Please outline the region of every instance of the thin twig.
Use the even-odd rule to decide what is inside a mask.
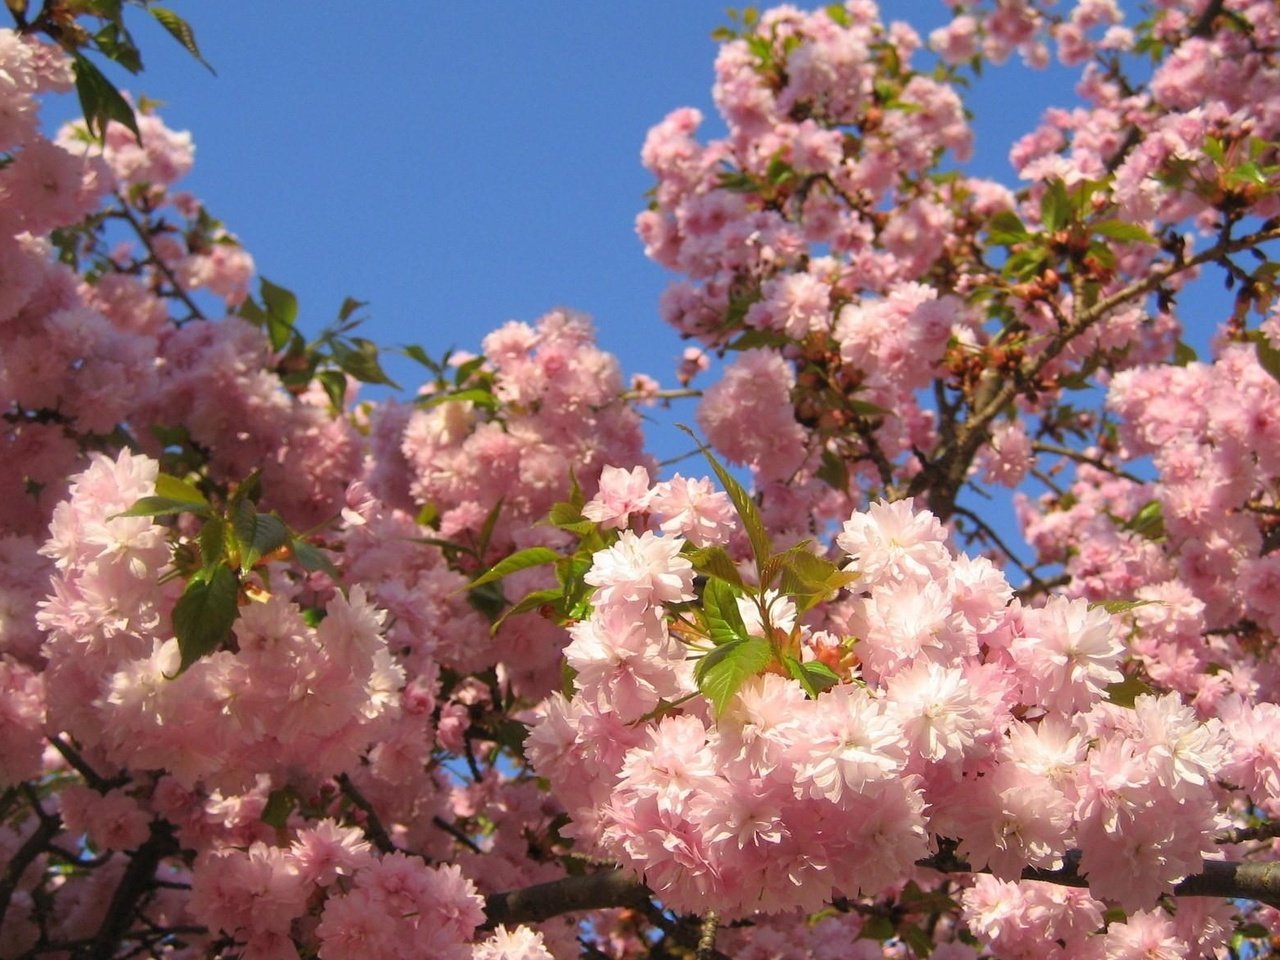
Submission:
[[[343,793],[365,816],[363,827],[365,833],[378,849],[385,854],[397,852],[398,848],[391,840],[376,811],[371,804],[354,784],[346,773],[341,773],[336,779]]]
[[[477,845],[473,839],[455,825],[450,823],[438,815],[433,815],[432,820],[433,824],[449,834],[456,840],[475,853],[483,853],[482,849]]]
[[[183,287],[170,267],[157,252],[152,242],[150,235],[142,223],[134,214],[126,198],[118,192],[116,196],[120,203],[120,208],[123,216],[129,223],[148,251],[153,262],[170,283],[174,293],[187,307],[195,319],[204,320],[208,318]]]
[[[1140,478],[1108,462],[1097,456],[1091,456],[1071,448],[1041,441],[1032,441],[1032,451],[1065,457],[1075,462],[1089,465],[1123,479],[1140,484],[1145,482]]]

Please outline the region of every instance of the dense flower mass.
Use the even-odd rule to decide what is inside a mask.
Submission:
[[[15,29],[0,31],[0,950],[0,956],[262,960],[644,958],[1050,960],[1266,956],[1280,930],[1280,894],[1272,877],[1280,819],[1280,303],[1280,11],[1272,0],[1163,0],[1133,21],[1112,0],[967,2],[926,38],[864,1],[743,13],[720,32],[713,89],[725,136],[701,143],[699,111],[678,108],[648,133],[640,157],[657,182],[636,228],[650,257],[681,275],[662,298],[661,314],[690,340],[670,392],[641,374],[629,386],[584,317],[562,309],[490,332],[474,354],[407,349],[428,378],[411,398],[368,402],[358,384],[389,383],[348,302],[337,325],[304,337],[291,292],[255,275],[252,257],[180,182],[194,164],[193,139],[117,93],[94,59],[136,60],[119,4],[8,4]],[[1011,149],[1012,187],[972,175],[967,84],[1013,58],[1080,69],[1077,104],[1052,108]],[[712,478],[664,473],[645,450],[638,407],[692,394]],[[77,87],[85,117],[51,137],[41,131],[41,100]],[[139,3],[188,48],[195,33],[171,11]],[[1225,283],[1229,303],[1196,298],[1203,279]]]

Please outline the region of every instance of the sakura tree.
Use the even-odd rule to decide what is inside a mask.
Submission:
[[[192,163],[191,139],[115,90],[94,59],[141,67],[121,3],[9,3],[14,29],[0,32],[0,711],[0,956],[20,958],[828,958],[1153,958],[1270,956],[1280,920],[1274,837],[1280,834],[1280,552],[1280,322],[1275,251],[1280,235],[1280,11],[1272,0],[1164,0],[1129,19],[1109,0],[953,4],[950,24],[925,38],[861,0],[816,10],[745,11],[718,35],[714,96],[728,135],[699,141],[697,111],[678,109],[650,132],[641,155],[657,182],[636,226],[649,255],[681,276],[662,298],[663,315],[692,341],[673,389],[623,376],[583,318],[562,311],[490,332],[473,356],[408,348],[426,382],[396,402],[362,399],[360,383],[389,384],[354,300],[309,338],[291,292],[260,277],[232,233],[179,184]],[[1013,147],[1010,185],[969,176],[965,86],[977,72],[1042,67],[1051,57],[1080,70],[1079,105],[1052,110]],[[645,452],[641,408],[693,397],[695,470],[664,474]],[[41,101],[76,88],[85,118],[50,138],[40,132]],[[144,0],[140,6],[199,58],[190,25]],[[1229,290],[1221,316],[1191,315],[1204,284]],[[1015,509],[1023,543],[1000,517]]]

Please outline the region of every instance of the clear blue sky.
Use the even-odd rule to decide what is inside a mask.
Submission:
[[[208,73],[142,13],[130,10],[147,68],[140,78],[116,75],[119,84],[162,101],[169,126],[194,132],[197,164],[187,184],[252,252],[261,273],[299,294],[304,331],[318,331],[347,295],[370,302],[366,335],[382,344],[418,342],[437,357],[448,346],[476,350],[484,333],[511,319],[532,320],[552,307],[569,306],[594,316],[602,345],[621,357],[626,373],[647,372],[669,386],[682,343],[657,317],[657,300],[669,276],[646,259],[632,225],[651,181],[638,160],[646,130],[677,106],[694,105],[707,114],[709,132],[721,131],[710,97],[716,46],[709,33],[726,22],[723,0],[423,3],[385,0],[374,3],[320,4],[295,0],[220,0],[215,5],[172,0],[171,7],[189,20],[217,76]],[[979,143],[973,170],[1008,181],[1011,138],[1033,126],[1056,86],[1059,102],[1070,92],[1060,77],[1033,77],[1016,66],[987,75],[972,100]],[[941,0],[889,0],[882,10],[926,32],[948,17]],[[414,386],[418,368],[403,359],[388,366],[405,387]],[[661,454],[688,444],[657,442]],[[672,418],[692,421],[691,404]]]

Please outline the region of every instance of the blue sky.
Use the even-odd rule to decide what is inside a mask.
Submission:
[[[116,76],[122,86],[162,101],[169,126],[194,132],[197,164],[186,185],[246,244],[262,274],[299,294],[304,331],[317,332],[348,295],[369,302],[365,334],[381,344],[420,343],[435,356],[449,347],[476,350],[484,333],[511,319],[530,320],[559,305],[593,315],[602,344],[621,358],[626,373],[647,372],[669,386],[683,343],[657,317],[657,299],[670,277],[645,257],[632,225],[651,181],[638,160],[646,130],[679,105],[703,109],[711,134],[721,130],[710,97],[716,46],[709,34],[727,21],[722,0],[652,0],[648,2],[416,3],[388,0],[369,4],[319,5],[291,0],[225,0],[205,5],[174,0],[171,7],[190,20],[214,77],[144,16],[131,10],[147,69],[140,78]],[[974,171],[1009,181],[1008,149],[1014,137],[1031,128],[1051,97],[1070,96],[1062,74],[1032,75],[1015,66],[985,76],[971,101],[978,137]],[[941,0],[899,0],[882,5],[886,17],[905,19],[925,33],[948,16]],[[403,359],[388,366],[405,387],[415,386],[416,366]],[[660,456],[689,445],[660,430],[654,445]],[[692,422],[691,403],[669,418]]]

